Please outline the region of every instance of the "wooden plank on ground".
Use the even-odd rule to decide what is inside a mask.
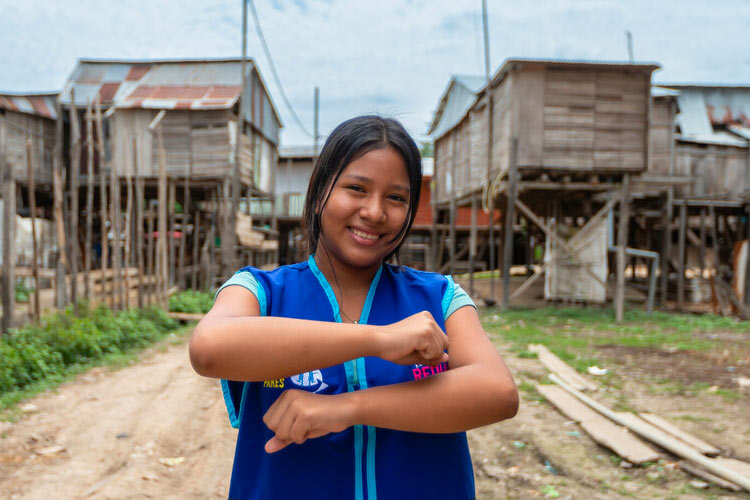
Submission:
[[[639,417],[654,426],[699,450],[702,454],[712,457],[718,456],[721,450],[706,442],[678,428],[669,422],[654,414],[648,413],[639,413]]]
[[[614,423],[579,401],[573,396],[560,387],[538,385],[537,390],[567,417],[579,423],[583,429],[593,440],[611,450],[621,457],[636,465],[657,460],[661,457],[658,452],[654,450],[640,439],[625,428]]]
[[[717,476],[705,470],[697,465],[687,461],[680,461],[679,464],[680,469],[692,475],[713,483],[723,488],[735,491],[741,491],[741,488],[736,485]]]
[[[725,467],[746,477],[750,480],[750,463],[745,462],[737,459],[724,457],[718,457],[714,459],[714,461]]]
[[[578,390],[595,390],[599,387],[582,376],[554,354],[545,346],[541,344],[532,344],[528,346],[528,350],[537,354],[540,361],[551,371],[556,374],[569,384]]]

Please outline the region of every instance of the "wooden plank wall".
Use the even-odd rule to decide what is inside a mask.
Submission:
[[[670,155],[672,136],[672,129],[674,125],[673,106],[673,102],[671,98],[653,99],[651,126],[649,131],[649,135],[651,154],[651,159],[648,169],[648,174],[662,176],[670,175]]]
[[[623,172],[640,172],[646,168],[646,137],[648,118],[650,82],[648,75],[618,71],[546,68],[545,72],[543,134],[543,155],[542,166],[549,169],[600,172],[614,171]]]
[[[676,196],[683,197],[713,195],[727,195],[731,198],[740,199],[748,180],[749,153],[747,148],[712,145],[706,146],[678,142],[675,153],[675,176],[692,176],[697,179],[691,184],[685,185],[677,189]]]
[[[32,141],[32,148],[34,175],[35,184],[39,187],[52,185],[52,160],[54,152],[55,138],[55,122],[45,118],[7,110],[2,119],[7,123],[6,143],[6,160],[13,168],[15,181],[25,185],[28,181],[26,153],[26,141],[29,137]]]

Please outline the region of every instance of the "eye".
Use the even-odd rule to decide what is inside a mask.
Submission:
[[[390,199],[403,203],[407,203],[407,201],[405,197],[401,195],[395,194],[389,196]]]
[[[357,192],[363,192],[365,191],[363,187],[359,185],[354,184],[352,185],[348,185],[344,188]]]

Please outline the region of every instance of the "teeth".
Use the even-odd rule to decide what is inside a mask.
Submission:
[[[375,240],[379,238],[379,236],[366,233],[357,230],[353,228],[350,228],[350,231],[354,234],[360,237],[371,240]]]

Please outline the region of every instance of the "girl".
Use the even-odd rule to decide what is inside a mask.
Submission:
[[[237,500],[349,499],[473,499],[475,494],[471,461],[464,431],[515,416],[519,397],[509,371],[484,332],[472,301],[449,277],[386,264],[396,255],[415,217],[421,183],[421,158],[414,142],[398,121],[365,115],[342,123],[329,135],[312,174],[304,211],[304,223],[310,254],[308,261],[267,272],[248,267],[239,271],[218,290],[214,306],[195,329],[190,342],[191,364],[200,375],[221,378],[232,425],[239,428],[229,498]]]

